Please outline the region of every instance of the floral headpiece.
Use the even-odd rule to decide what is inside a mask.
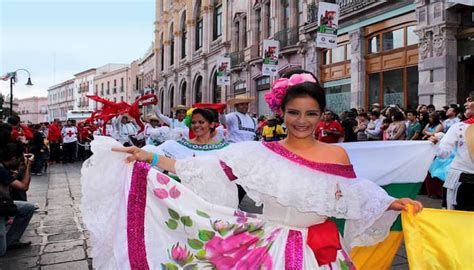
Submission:
[[[272,111],[281,114],[281,105],[289,87],[306,82],[318,83],[311,74],[307,73],[302,73],[300,74],[296,74],[292,75],[289,79],[285,78],[281,78],[275,81],[273,85],[272,89],[269,93],[265,94],[265,100],[269,106]]]

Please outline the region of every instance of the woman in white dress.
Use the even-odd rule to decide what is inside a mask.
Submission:
[[[323,143],[314,139],[313,134],[326,104],[324,92],[312,74],[302,72],[276,81],[271,93],[266,99],[272,109],[282,111],[289,136],[280,142],[245,142],[229,146],[213,155],[175,160],[134,147],[114,147],[115,154],[111,155],[109,148],[118,145],[104,137],[96,140],[94,157],[83,167],[83,215],[87,228],[91,231],[93,245],[92,256],[96,268],[151,269],[201,269],[207,267],[218,269],[354,269],[347,250],[355,246],[373,245],[386,237],[394,220],[410,203],[415,205],[415,212],[421,211],[422,206],[419,202],[408,199],[396,199],[389,196],[380,187],[369,181],[357,178],[347,155],[341,147]],[[233,182],[242,186],[253,200],[264,205],[262,215],[252,215],[234,209],[237,195]],[[172,183],[159,172],[143,162],[134,162],[133,168],[116,168],[109,162],[126,157],[127,162],[146,161],[152,165],[177,174],[184,184]],[[110,190],[104,192],[92,178],[98,169],[113,176],[100,178]],[[343,240],[329,217],[346,218]],[[108,205],[98,212],[97,196]],[[108,155],[107,164],[100,159]]]

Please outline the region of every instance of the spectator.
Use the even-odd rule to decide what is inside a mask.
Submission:
[[[343,139],[343,133],[344,131],[340,123],[336,120],[334,120],[334,115],[332,111],[326,110],[323,115],[323,121],[320,121],[315,131],[315,137],[320,141],[328,143],[336,143]]]
[[[388,129],[390,125],[392,122],[392,118],[390,117],[386,117],[386,118],[382,120],[382,124],[380,128],[382,133],[382,140],[388,140],[389,135],[388,133]]]
[[[417,109],[418,114],[428,113],[428,110],[426,105],[422,104],[420,104]]]
[[[388,138],[388,140],[405,140],[406,135],[405,132],[406,131],[405,118],[402,112],[398,111],[396,111],[392,119],[393,120],[390,124],[387,130]]]
[[[419,140],[421,137],[421,126],[417,118],[417,112],[414,110],[412,110],[407,112],[407,130],[406,135],[407,140]]]
[[[262,131],[262,137],[264,141],[279,141],[285,134],[285,133],[282,127],[278,122],[278,120],[274,117],[270,117],[267,122]]]
[[[14,141],[18,141],[24,144],[27,144],[29,140],[33,140],[33,134],[26,124],[20,124],[20,118],[16,116],[10,116],[7,121],[12,127],[11,140]]]
[[[435,134],[443,131],[443,126],[440,121],[439,114],[435,112],[434,112],[430,114],[428,119],[428,123],[425,127],[423,131],[423,135],[422,140],[426,140],[430,137],[435,135]]]
[[[382,122],[383,121],[380,117],[380,112],[376,110],[370,113],[370,120],[367,126],[367,128],[365,132],[369,141],[374,140],[381,140],[382,138],[382,132],[381,128]]]
[[[48,138],[50,149],[50,161],[54,163],[55,162],[60,162],[61,152],[61,139],[62,141],[61,132],[61,124],[59,120],[60,119],[54,119],[53,123],[49,126],[48,133]]]
[[[371,112],[374,111],[380,112],[381,108],[380,104],[378,103],[373,103],[371,106],[370,110]]]
[[[138,129],[134,122],[130,121],[127,115],[122,115],[117,117],[112,120],[112,124],[114,128],[114,135],[113,137],[125,146],[132,146],[133,144],[132,137],[136,136],[138,133]],[[174,118],[172,123],[176,122]]]
[[[72,121],[68,119],[66,126],[62,129],[61,133],[63,138],[63,147],[64,159],[64,163],[72,162],[76,161],[75,160],[77,149],[77,129],[76,127],[72,125]]]
[[[367,141],[368,139],[367,135],[365,132],[369,123],[369,118],[367,114],[368,113],[363,112],[365,113],[360,113],[357,118],[358,124],[356,129],[355,132],[357,135],[357,141]]]
[[[39,131],[40,126],[36,125],[33,130],[33,138],[31,146],[31,153],[35,156],[35,160],[33,164],[31,172],[35,175],[39,176],[42,175],[43,166],[46,153],[46,147],[44,143],[44,135]]]
[[[426,112],[423,112],[419,113],[419,122],[423,130],[425,128],[428,123],[429,118],[429,114]]]
[[[444,132],[445,134],[453,124],[460,122],[460,118],[458,118],[459,110],[459,109],[457,106],[453,105],[451,105],[447,111],[446,113],[447,119],[443,122]]]
[[[2,190],[2,198],[8,198],[8,189],[27,191],[29,187],[31,178],[29,174],[31,165],[34,157],[32,155],[27,156],[23,154],[23,147],[18,143],[9,143],[2,147],[0,155],[0,190]],[[20,239],[27,227],[30,221],[35,209],[34,205],[30,203],[22,201],[13,201],[13,205],[18,209],[12,213],[0,213],[0,256],[5,255],[7,249],[23,248],[31,245],[31,242],[20,242]],[[11,168],[18,167],[22,159],[25,159],[26,171],[22,179],[15,178],[10,172]],[[7,215],[14,215],[14,220],[7,232],[6,223]]]
[[[427,112],[430,113],[436,112],[436,109],[434,105],[432,104],[431,104],[427,106]]]
[[[356,142],[357,140],[357,135],[355,131],[357,129],[358,123],[356,119],[356,113],[357,111],[352,110],[347,113],[347,117],[341,122],[341,124],[344,130],[344,142]]]

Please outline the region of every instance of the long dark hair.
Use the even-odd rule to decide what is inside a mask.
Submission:
[[[284,78],[289,78],[295,74],[302,74],[304,73],[311,74],[316,81],[316,83],[310,82],[306,82],[289,87],[286,94],[283,99],[281,107],[282,111],[285,111],[286,106],[288,102],[295,98],[299,97],[303,97],[307,96],[313,98],[319,105],[322,113],[325,109],[326,105],[326,100],[325,93],[323,87],[319,84],[317,79],[315,75],[311,72],[300,69],[297,69],[289,71],[282,76]]]

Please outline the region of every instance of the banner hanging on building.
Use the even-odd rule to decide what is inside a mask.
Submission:
[[[229,67],[230,69],[230,58],[228,57],[219,57],[217,60],[217,68],[218,66],[217,73],[217,85],[223,86],[224,85],[229,86],[230,84],[230,75],[229,77],[230,72]]]
[[[278,73],[278,68],[279,46],[279,41],[277,40],[264,40],[263,44],[264,50],[263,58],[262,73],[263,76],[276,76]]]
[[[337,48],[337,32],[338,28],[339,8],[339,4],[334,4],[323,2],[319,2],[318,17],[318,28],[316,40],[317,47],[326,48]]]

